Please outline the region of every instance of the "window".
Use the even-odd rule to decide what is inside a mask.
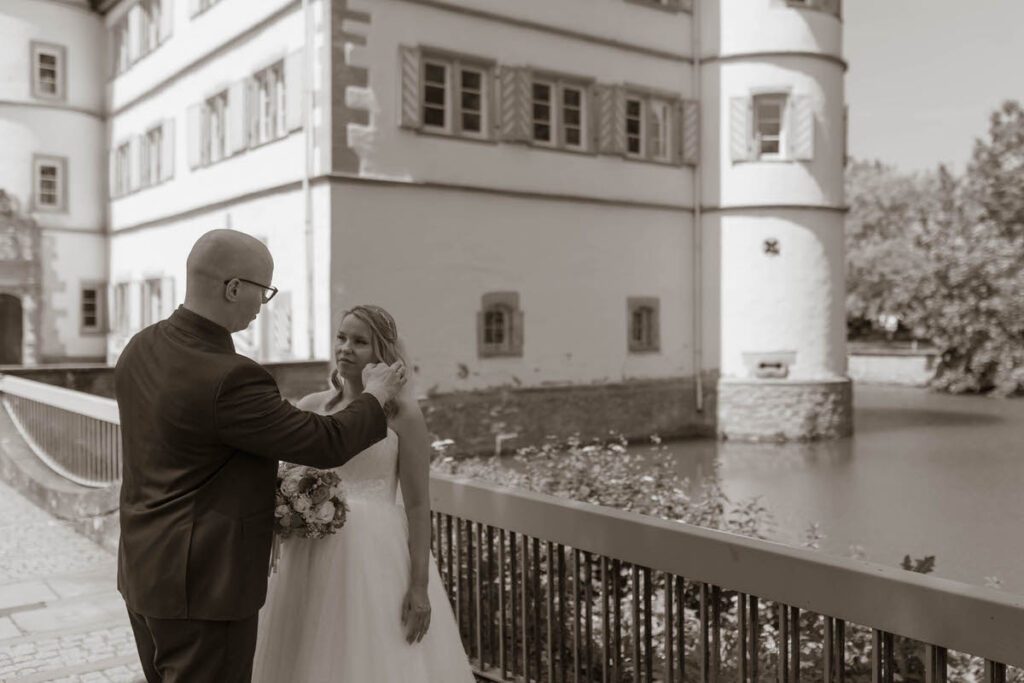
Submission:
[[[767,159],[781,158],[784,147],[784,115],[787,99],[785,95],[771,94],[773,95],[758,95],[754,97],[754,120],[755,152],[758,158]]]
[[[226,123],[228,99],[227,91],[224,91],[206,100],[203,111],[203,160],[205,164],[214,163],[225,158],[226,140]]]
[[[478,314],[478,353],[479,357],[523,356],[523,315],[519,308],[519,298],[517,292],[493,292],[483,295],[481,310]]]
[[[447,64],[429,61],[424,65],[424,83],[423,122],[425,127],[447,130],[449,126],[447,122],[449,69]]]
[[[34,161],[35,199],[35,210],[56,211],[66,211],[66,160],[58,157],[42,156],[35,156]]]
[[[142,155],[141,162],[141,174],[140,185],[147,188],[160,182],[162,175],[162,169],[163,129],[161,125],[148,131],[142,139],[141,151]]]
[[[140,56],[147,54],[157,48],[161,41],[160,29],[161,25],[162,0],[140,0],[139,7],[141,12],[139,41],[140,51]]]
[[[651,297],[632,297],[627,300],[628,324],[628,348],[630,352],[651,352],[660,350],[659,309],[659,299]]]
[[[286,97],[283,61],[256,74],[253,80],[252,97],[250,101],[250,139],[253,144],[260,144],[283,137],[286,133]]]
[[[488,137],[489,114],[487,104],[490,91],[490,72],[482,66],[472,62],[470,58],[450,58],[429,55],[422,60],[422,87],[420,99],[420,113],[423,130],[465,137],[483,139]],[[412,87],[407,72],[403,81],[403,88],[407,90]]]
[[[32,94],[35,98],[54,100],[65,100],[65,73],[66,49],[62,46],[36,42],[31,42],[32,83]]]
[[[221,0],[189,0],[190,6],[190,16],[195,16],[207,10],[218,3]]]
[[[163,298],[162,283],[161,279],[147,279],[142,284],[141,311],[141,326],[146,327],[158,321],[164,309],[163,302]]]
[[[532,87],[532,121],[533,141],[540,144],[580,150],[586,148],[584,127],[585,115],[585,90],[583,86],[534,79]]]
[[[91,283],[82,285],[80,299],[81,315],[80,329],[82,333],[104,333],[104,310],[103,299],[105,290],[101,285]]]
[[[535,81],[532,86],[533,141],[550,144],[554,144],[554,135],[552,97],[553,85]]]
[[[626,100],[625,122],[626,130],[626,151],[629,156],[642,156],[644,148],[644,127],[643,123],[644,103],[642,99],[629,96]]]

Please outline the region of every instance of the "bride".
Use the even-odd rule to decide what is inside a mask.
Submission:
[[[261,612],[252,681],[262,683],[473,683],[474,679],[437,567],[430,555],[429,464],[429,435],[410,382],[396,401],[385,406],[389,427],[387,436],[337,469],[349,508],[346,524],[335,534],[318,540],[291,537],[283,542],[277,572],[270,580],[267,600]],[[359,305],[343,314],[335,343],[336,367],[331,376],[332,389],[303,397],[298,407],[327,415],[339,411],[363,391],[362,370],[367,363],[404,360],[394,320],[383,308]]]

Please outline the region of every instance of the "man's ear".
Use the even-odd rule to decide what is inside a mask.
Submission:
[[[224,292],[224,298],[229,301],[233,302],[238,300],[239,295],[240,281],[236,279],[232,279],[225,287]]]

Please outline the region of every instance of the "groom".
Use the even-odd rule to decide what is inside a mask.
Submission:
[[[234,230],[212,230],[198,239],[188,257],[185,302],[169,318],[137,333],[123,350],[115,370],[115,391],[120,415],[123,446],[118,587],[125,600],[147,682],[228,683],[250,681],[257,629],[257,614],[265,599],[274,514],[274,494],[278,459],[322,468],[337,467],[387,434],[383,404],[395,396],[405,381],[403,365],[374,364],[363,370],[365,391],[341,412],[325,417],[296,409],[282,399],[275,381],[263,367],[235,353],[230,333],[245,329],[277,291],[272,285],[273,259],[262,242]]]

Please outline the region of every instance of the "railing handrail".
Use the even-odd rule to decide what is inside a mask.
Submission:
[[[431,510],[523,534],[752,595],[1013,666],[1024,666],[1024,596],[849,558],[838,558],[824,553],[548,495],[431,472]],[[0,374],[0,393],[15,395],[119,425],[116,400]]]
[[[35,401],[102,421],[119,425],[119,415],[116,400],[9,375],[0,374],[0,394],[7,394]]]
[[[432,472],[430,489],[432,510],[696,580],[940,646],[1016,666],[1024,666],[1024,597],[860,560],[834,557],[814,550],[794,547],[682,523],[522,490],[511,490],[494,484]]]

